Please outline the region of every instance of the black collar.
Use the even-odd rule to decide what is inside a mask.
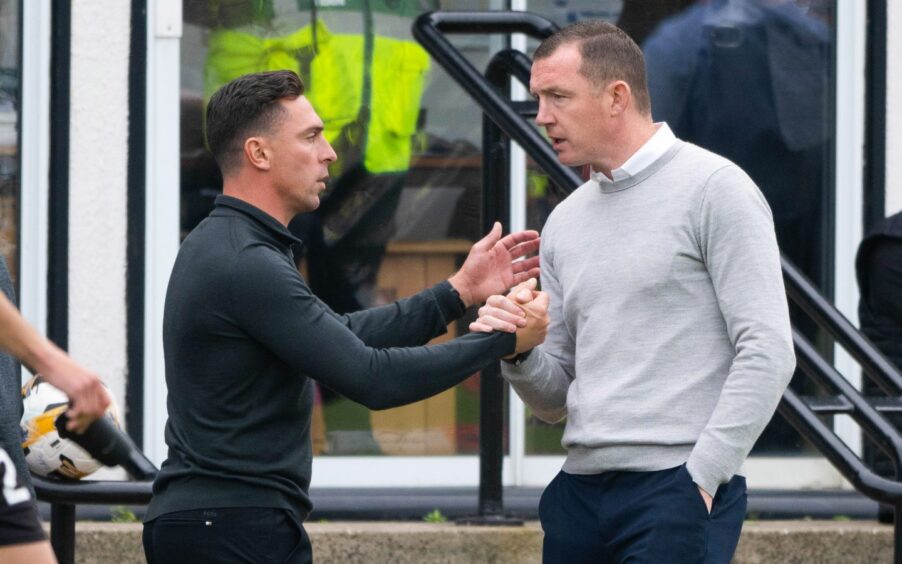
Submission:
[[[238,198],[224,195],[220,195],[216,197],[214,204],[217,208],[222,207],[226,207],[240,212],[254,219],[269,232],[288,245],[303,245],[302,241],[296,237],[283,225],[273,217],[262,210]]]

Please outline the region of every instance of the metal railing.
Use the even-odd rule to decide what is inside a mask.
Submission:
[[[38,500],[51,503],[51,521],[50,540],[57,559],[62,564],[73,564],[75,559],[75,505],[80,504],[105,505],[147,505],[152,497],[152,482],[158,470],[125,434],[104,418],[91,425],[82,436],[66,431],[66,419],[64,414],[55,422],[61,437],[71,439],[94,455],[98,460],[108,466],[119,465],[137,481],[76,481],[49,479],[31,475]]]
[[[137,481],[64,481],[47,479],[32,475],[32,479],[38,500],[51,503],[50,541],[59,564],[72,564],[75,560],[75,506],[79,504],[96,505],[147,505],[152,497],[152,479]]]
[[[801,333],[792,330],[799,370],[833,395],[825,398],[801,397],[791,389],[787,389],[778,407],[778,412],[824,455],[857,490],[875,500],[893,505],[897,516],[902,514],[902,435],[882,414],[902,412],[902,374],[784,257],[782,265],[788,298],[850,354],[861,366],[864,374],[873,380],[887,396],[865,397],[825,360]],[[485,223],[504,217],[506,210],[507,172],[510,139],[516,141],[559,188],[569,193],[583,182],[576,173],[559,162],[547,142],[523,118],[536,116],[535,103],[511,102],[507,85],[511,76],[528,86],[531,62],[526,55],[513,51],[502,51],[493,58],[483,78],[445,37],[445,33],[525,33],[541,39],[556,29],[555,24],[536,15],[522,12],[433,12],[419,17],[414,26],[414,35],[426,49],[480,106],[484,114]],[[880,476],[846,445],[820,417],[835,414],[849,415],[896,466],[895,480]],[[480,480],[490,480],[493,486],[485,491],[480,487],[480,514],[503,514],[500,462],[481,466],[491,468],[494,475],[481,474]],[[894,527],[895,563],[902,564],[902,519],[897,518]],[[502,454],[500,448],[480,449],[480,458],[488,456],[500,461]],[[481,402],[498,401],[501,396],[495,389],[486,394],[484,387]],[[490,432],[501,436],[500,420]]]

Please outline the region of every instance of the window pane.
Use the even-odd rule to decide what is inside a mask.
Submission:
[[[756,182],[772,207],[780,250],[828,295],[832,284],[833,224],[833,132],[834,30],[835,2],[830,0],[791,1],[753,0],[698,2],[687,0],[597,1],[573,0],[563,3],[532,2],[528,8],[564,25],[584,18],[603,18],[622,27],[642,47],[646,57],[654,121],[666,121],[678,137],[709,149],[738,163]],[[811,448],[777,415],[756,445],[755,453],[792,454]],[[530,227],[539,227],[553,206],[555,197],[544,177],[537,173],[530,175]],[[551,432],[548,426],[527,415],[527,454],[545,453]],[[793,322],[829,356],[832,343],[794,310]],[[819,390],[797,375],[791,386],[804,394],[816,394]],[[559,439],[564,424],[556,425]]]
[[[5,258],[14,283],[18,281],[18,261],[19,187],[20,177],[18,141],[19,102],[20,26],[19,2],[15,0],[0,0],[0,254]]]
[[[315,10],[310,0],[226,1],[185,2],[182,48],[182,115],[181,224],[183,237],[210,211],[214,197],[221,191],[221,178],[203,142],[202,117],[206,100],[222,84],[245,73],[282,68],[297,70],[306,84],[307,95],[326,125],[325,133],[339,155],[318,211],[297,217],[289,227],[306,243],[300,268],[316,294],[341,313],[392,302],[445,279],[454,272],[481,231],[481,112],[412,38],[410,30],[415,16],[436,9],[488,9],[489,2],[435,2],[416,0],[369,0],[317,1]],[[479,375],[455,388],[418,404],[374,413],[321,386],[316,396],[313,436],[316,454],[442,455],[478,452]],[[478,68],[484,68],[491,53],[505,45],[500,37],[456,36],[451,39]],[[466,321],[452,325],[441,341],[466,331]]]

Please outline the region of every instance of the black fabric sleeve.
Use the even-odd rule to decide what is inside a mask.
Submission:
[[[875,244],[871,253],[869,267],[869,287],[868,291],[872,309],[882,311],[902,325],[902,240],[884,238]]]
[[[373,409],[384,409],[424,399],[455,385],[490,362],[514,352],[516,336],[508,333],[470,334],[441,344],[402,348],[377,348],[369,346],[317,298],[311,292],[288,259],[266,247],[253,247],[240,252],[232,266],[232,310],[236,320],[249,335],[264,345],[288,365],[353,400]],[[405,317],[393,314],[386,317],[391,325],[375,332],[405,332]],[[441,315],[435,315],[435,324],[444,322]]]
[[[461,317],[464,312],[463,305],[447,280],[414,295],[384,306],[377,307],[341,316],[343,322],[368,346],[381,348],[388,347],[415,346],[424,344],[433,338],[446,332],[446,326],[452,321]]]

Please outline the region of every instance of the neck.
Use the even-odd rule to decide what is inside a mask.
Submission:
[[[610,157],[604,161],[592,165],[594,170],[612,178],[612,170],[619,168],[643,146],[655,134],[656,129],[651,116],[640,115],[625,116],[620,127],[612,137]]]
[[[292,216],[276,195],[275,190],[268,186],[265,178],[247,178],[246,174],[238,173],[223,180],[223,194],[232,197],[239,199],[263,211],[274,218],[287,228]]]

